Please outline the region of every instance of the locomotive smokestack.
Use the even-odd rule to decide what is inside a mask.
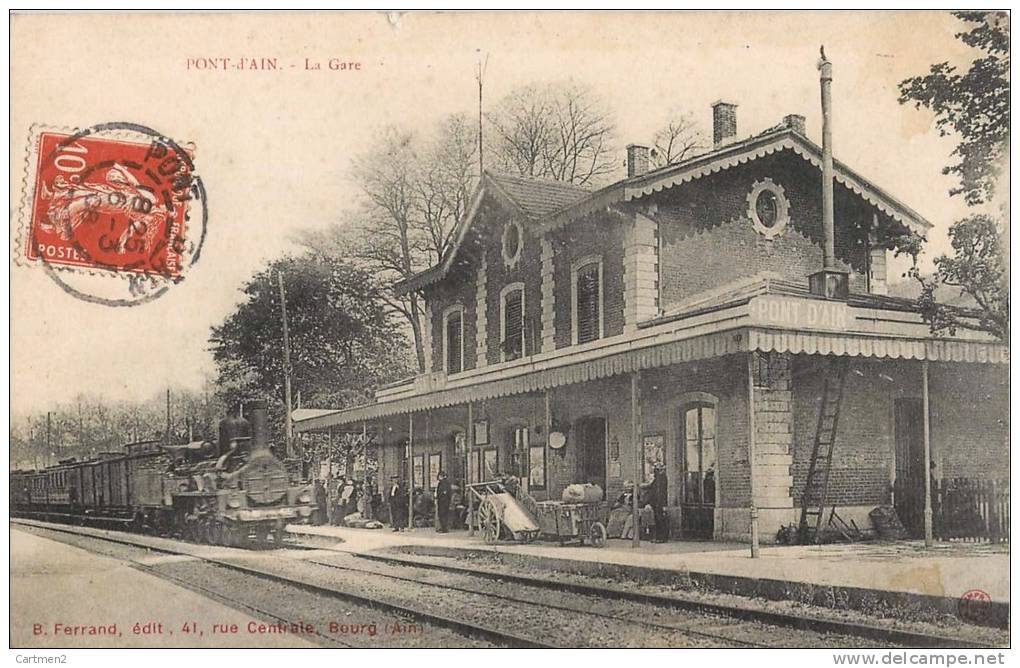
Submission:
[[[249,419],[252,426],[252,451],[263,450],[268,449],[267,407],[266,401],[257,401],[249,404],[248,409]]]

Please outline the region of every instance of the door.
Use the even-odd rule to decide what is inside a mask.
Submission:
[[[606,483],[606,420],[600,416],[580,419],[575,426],[577,436],[578,452],[577,482],[593,483],[599,485],[604,492],[607,488]]]
[[[716,410],[714,405],[707,403],[693,403],[683,407],[680,421],[681,467],[680,493],[681,497],[681,530],[684,538],[712,539],[714,535],[714,513],[716,502],[716,481],[717,459],[716,434]]]
[[[923,404],[921,398],[902,398],[895,401],[894,414],[896,479],[894,484],[896,512],[904,526],[913,537],[923,534],[924,480],[923,420]]]

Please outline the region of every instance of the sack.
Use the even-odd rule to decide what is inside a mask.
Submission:
[[[595,503],[603,500],[604,493],[601,487],[597,485],[588,483],[582,484],[572,484],[567,486],[562,493],[562,501],[570,503]]]
[[[898,517],[894,507],[890,506],[880,506],[869,512],[869,517],[874,525],[877,533],[882,540],[899,540],[906,534],[906,530]]]

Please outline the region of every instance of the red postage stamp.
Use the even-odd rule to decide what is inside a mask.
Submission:
[[[37,138],[29,221],[24,250],[27,259],[61,266],[159,276],[171,280],[179,279],[187,260],[189,229],[189,202],[195,198],[192,155],[167,139],[116,123],[75,133],[41,132]]]

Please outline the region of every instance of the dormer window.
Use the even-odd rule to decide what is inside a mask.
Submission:
[[[463,351],[464,337],[463,333],[464,321],[463,306],[455,305],[446,310],[444,314],[444,367],[447,375],[452,375],[463,371],[464,349]]]
[[[603,337],[602,278],[602,261],[600,257],[588,257],[575,262],[572,266],[571,276],[572,282],[572,316],[573,344],[581,344],[597,340]]]
[[[524,288],[523,283],[515,283],[505,287],[501,292],[501,356],[503,361],[511,361],[523,357],[524,353]]]

